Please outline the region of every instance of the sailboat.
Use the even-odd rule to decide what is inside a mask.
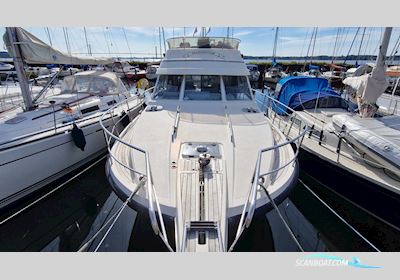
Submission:
[[[242,234],[250,225],[254,215],[263,215],[286,198],[297,181],[299,168],[296,158],[298,149],[293,150],[291,143],[297,148],[307,129],[298,130],[298,137],[289,141],[257,107],[249,81],[249,72],[238,48],[240,40],[232,38],[204,37],[178,37],[167,40],[169,48],[157,72],[158,77],[155,88],[146,92],[146,109],[118,135],[110,132],[110,128],[104,130],[109,143],[114,141],[106,168],[109,180],[115,192],[135,210],[147,212],[153,229],[170,251],[212,252],[217,251],[233,251]]]
[[[73,57],[62,53],[52,48],[22,28],[7,27],[4,40],[9,51],[13,57],[24,102],[24,106],[0,113],[0,209],[20,199],[88,162],[106,151],[107,147],[99,121],[100,117],[104,111],[112,107],[117,103],[123,101],[115,110],[114,115],[107,115],[104,122],[107,126],[119,120],[117,129],[122,129],[123,125],[136,115],[142,107],[143,100],[135,96],[131,96],[121,81],[115,74],[110,72],[90,71],[83,72],[64,78],[60,93],[50,96],[46,96],[46,85],[40,93],[32,98],[24,71],[23,62],[39,64],[55,63],[60,64],[91,64],[108,63],[110,59],[86,58]]]
[[[275,32],[275,37],[273,50],[272,61],[272,65],[270,69],[265,73],[264,81],[266,85],[267,86],[272,89],[275,89],[275,87],[278,81],[283,77],[287,76],[277,64],[276,59],[277,44],[278,40],[279,27],[276,27]]]
[[[330,182],[334,190],[379,218],[384,220],[396,228],[400,228],[400,216],[395,214],[400,212],[400,116],[382,109],[376,104],[378,99],[384,92],[387,86],[385,74],[385,58],[392,29],[386,27],[375,65],[371,73],[355,77],[347,77],[343,82],[347,87],[344,97],[333,90],[323,79],[302,77],[289,77],[279,82],[277,90],[271,94],[282,103],[272,108],[272,112],[282,117],[281,130],[285,130],[291,124],[295,125],[300,123],[299,118],[305,119],[311,128],[309,135],[303,139],[302,149],[314,165],[307,170],[323,181]],[[259,105],[263,107],[263,96],[258,96]],[[287,107],[296,111],[287,110]],[[303,167],[308,168],[305,163]]]

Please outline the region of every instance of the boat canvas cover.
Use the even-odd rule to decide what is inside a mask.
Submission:
[[[302,76],[290,76],[280,79],[277,86],[278,95],[277,97],[278,101],[282,103],[286,106],[295,109],[302,104],[311,100],[329,96],[340,97],[328,84],[328,80],[321,78],[310,77]],[[287,109],[281,105],[277,105],[272,108],[279,114],[285,114]]]
[[[90,65],[109,64],[113,62],[113,58],[105,58],[83,57],[72,56],[68,54],[63,53],[55,49],[48,45],[32,34],[22,28],[18,27],[17,26],[16,30],[18,42],[24,62],[30,64],[59,64],[82,65]],[[9,39],[7,33],[3,34],[3,39],[9,53],[12,53]]]
[[[373,154],[381,158],[383,162],[391,164],[395,168],[400,169],[400,116],[392,115],[394,116],[387,116],[379,118],[362,118],[355,116],[343,115],[341,114],[332,116],[332,122],[337,131],[340,132],[343,126],[345,127],[345,138],[352,138],[365,147]]]

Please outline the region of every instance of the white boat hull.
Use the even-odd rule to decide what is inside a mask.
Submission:
[[[92,123],[81,128],[85,136],[86,144],[84,151],[78,148],[74,143],[71,135],[71,131],[60,133],[22,144],[16,145],[0,150],[0,209],[13,202],[46,185],[88,162],[106,151],[106,144],[103,131],[98,121]],[[128,114],[131,116],[138,113],[138,109],[134,109]],[[107,126],[111,124],[111,119],[106,122]]]

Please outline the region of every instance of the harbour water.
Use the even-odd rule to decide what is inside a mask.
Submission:
[[[32,196],[2,211],[0,230],[0,251],[78,251],[86,243],[85,251],[167,251],[160,239],[154,235],[146,215],[138,214],[128,207],[124,208],[116,221],[115,216],[124,203],[113,193],[105,174],[105,155],[63,178]],[[381,251],[400,251],[400,232],[396,229],[354,205],[302,170],[299,179],[341,216],[345,223],[299,182],[292,192],[289,198],[280,205],[280,211],[305,251],[374,251],[376,250],[354,231],[356,230]],[[236,251],[299,251],[293,240],[273,211],[268,218],[263,216],[255,218],[236,247]],[[61,184],[61,187],[54,192],[50,191]]]

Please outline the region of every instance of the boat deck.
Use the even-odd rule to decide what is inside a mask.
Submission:
[[[204,182],[200,182],[200,167],[196,157],[192,159],[181,159],[179,164],[180,168],[180,181],[181,203],[183,222],[186,233],[184,233],[184,251],[194,252],[198,251],[213,252],[220,251],[221,247],[220,226],[224,224],[223,217],[223,212],[226,207],[226,203],[224,203],[224,193],[222,159],[213,159],[210,164],[211,166],[204,171]]]

